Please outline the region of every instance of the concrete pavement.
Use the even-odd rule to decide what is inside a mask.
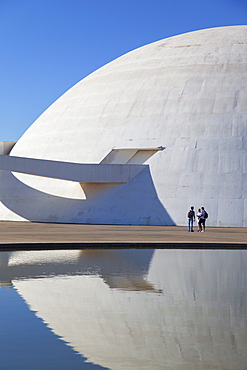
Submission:
[[[133,226],[111,225],[91,225],[69,224],[34,223],[28,222],[0,222],[0,250],[59,249],[108,248],[229,248],[247,248],[247,228],[214,228],[208,227],[205,233],[188,233],[186,227],[170,226]]]

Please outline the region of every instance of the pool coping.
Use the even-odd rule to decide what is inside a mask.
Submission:
[[[43,250],[66,250],[101,249],[247,249],[247,243],[202,243],[168,242],[162,242],[164,243],[156,242],[151,243],[141,242],[118,242],[120,243],[112,242],[100,242],[70,243],[46,243],[6,243],[0,244],[0,251],[20,251]]]

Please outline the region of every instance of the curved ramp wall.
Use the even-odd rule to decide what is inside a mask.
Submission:
[[[10,155],[81,163],[104,163],[115,148],[121,154],[123,150],[139,150],[139,156],[115,156],[112,163],[146,163],[148,167],[126,184],[83,184],[34,176],[0,171],[1,219],[6,220],[26,220],[52,222],[158,225],[186,225],[186,212],[192,204],[197,208],[204,205],[209,214],[208,225],[247,227],[247,40],[247,26],[235,26],[202,30],[169,38],[144,46],[125,55],[104,66],[75,85],[46,110],[23,135],[11,151]],[[161,146],[163,150],[145,156],[146,151]]]

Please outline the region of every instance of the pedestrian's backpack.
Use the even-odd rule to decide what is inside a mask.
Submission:
[[[208,214],[205,210],[204,217],[206,220],[208,218]]]
[[[193,216],[193,211],[191,209],[188,213],[188,218],[192,218]]]

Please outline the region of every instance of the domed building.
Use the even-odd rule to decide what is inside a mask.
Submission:
[[[202,30],[180,35],[155,42],[128,53],[99,69],[75,85],[46,110],[31,126],[14,146],[7,157],[18,161],[19,157],[38,160],[28,171],[29,162],[0,171],[0,212],[2,220],[20,220],[100,224],[183,225],[187,223],[186,214],[192,204],[197,208],[204,206],[209,213],[208,226],[247,227],[247,26],[232,26]],[[67,176],[67,165],[73,167],[73,176]],[[48,170],[51,161],[57,170]],[[99,172],[109,173],[103,180]],[[5,169],[0,161],[0,169]]]

